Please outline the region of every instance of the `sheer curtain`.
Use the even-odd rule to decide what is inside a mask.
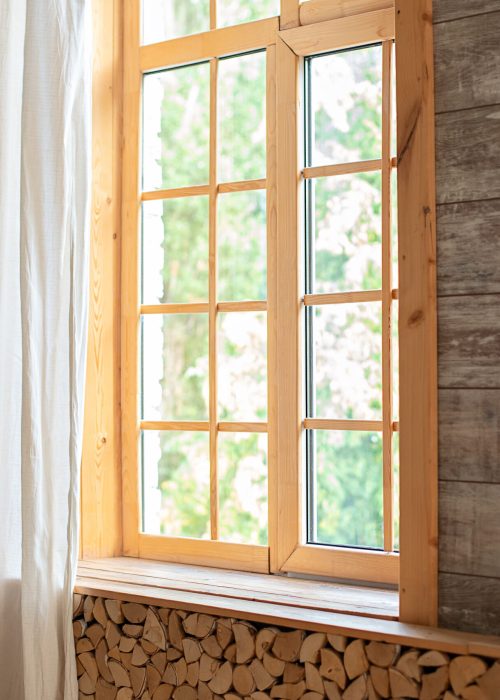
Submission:
[[[90,65],[87,34],[90,0],[0,0],[0,699],[5,700],[64,700],[78,698],[71,626],[71,596],[78,551],[78,493],[85,364],[87,261],[90,142]]]

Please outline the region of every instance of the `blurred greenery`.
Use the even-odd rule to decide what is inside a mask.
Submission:
[[[317,431],[316,436],[316,534],[319,542],[381,548],[383,544],[382,501],[382,441],[379,433]],[[335,191],[327,180],[315,186],[316,288],[320,291],[380,288],[380,174],[370,173],[337,182],[341,190]],[[344,101],[336,101],[337,118],[333,120],[327,98],[335,93],[331,66],[321,57],[325,69],[314,68],[315,92],[323,97],[315,106],[316,143],[326,159],[338,151],[335,141],[353,160],[379,157],[381,50],[375,48],[336,55],[336,70],[353,90],[343,89]],[[165,534],[200,537],[209,536],[208,450],[200,450],[198,434],[158,433],[158,451],[150,450],[145,469],[157,473],[154,486],[162,491],[158,513],[158,530]],[[267,450],[263,436],[243,434],[219,435],[220,526],[222,539],[241,542],[267,543]],[[265,299],[265,240],[265,199],[255,192],[244,196],[226,195],[219,197],[220,245],[218,250],[221,300]],[[220,79],[227,75],[230,87],[219,85],[221,115],[227,110],[229,127],[224,125],[219,164],[231,162],[227,170],[238,179],[263,177],[263,144],[260,134],[264,112],[265,54],[252,54],[237,70],[236,59],[221,62]],[[163,301],[207,300],[206,266],[200,262],[206,250],[206,207],[200,196],[199,203],[189,198],[163,204]],[[182,70],[172,71],[162,97],[157,131],[163,145],[160,162],[163,184],[198,184],[201,164],[206,162],[203,132],[207,125],[200,119],[190,119],[190,134],[184,133],[184,114],[196,96],[207,95],[206,77],[201,70],[186,81]],[[200,357],[201,330],[188,323],[173,337],[165,326],[160,414],[165,414],[174,394],[177,413],[194,417],[193,406],[206,406],[206,390],[201,369],[209,359]],[[261,341],[251,339],[249,350],[219,362],[219,389],[222,396],[229,386],[243,405],[254,401],[252,392],[243,389],[252,370],[258,371]],[[366,390],[367,377],[379,376],[380,322],[368,314],[351,322],[361,324],[369,346],[360,348],[367,361],[359,379],[345,389],[354,416],[357,400]],[[325,362],[329,363],[330,396],[334,396],[345,370],[336,363],[333,343]],[[337,417],[333,398],[324,418]],[[185,378],[189,374],[189,391],[178,390]],[[343,335],[346,323],[333,329],[332,334]],[[381,391],[379,377],[374,390]],[[171,356],[182,354],[182,362]],[[377,400],[371,407],[380,410]]]

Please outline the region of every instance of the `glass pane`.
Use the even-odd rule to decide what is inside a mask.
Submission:
[[[148,191],[158,189],[204,184],[208,183],[209,161],[209,63],[203,63],[155,73],[144,76],[143,93],[143,190]]]
[[[210,30],[209,15],[209,0],[142,0],[143,6],[143,44],[149,44],[163,41],[173,38]]]
[[[220,27],[266,18],[279,15],[279,0],[218,0],[217,7],[217,22]]]
[[[315,521],[315,543],[325,544],[377,548],[383,548],[383,502],[382,433],[354,431],[320,431],[314,431],[313,440],[314,446],[315,512],[311,514]]]
[[[144,504],[143,529],[145,533],[175,537],[187,537],[210,538],[210,489],[209,436],[208,432],[191,433],[186,432],[152,431],[145,431],[142,436],[143,500]]]
[[[310,61],[311,123],[310,165],[318,165],[376,159],[381,158],[381,105],[382,83],[382,50],[380,45],[315,57]]]
[[[382,410],[381,391],[382,382],[381,373],[381,306],[378,302],[367,304],[344,304],[316,307],[314,317],[315,360],[314,379],[316,417],[338,419],[381,419]]]
[[[267,316],[265,312],[247,312],[243,313],[223,313],[219,315],[219,360],[218,377],[219,421],[255,421],[266,420],[267,412],[267,330],[266,326]]]
[[[267,498],[267,434],[220,433],[218,438],[219,466],[219,535],[221,540],[242,543],[267,545],[267,536],[268,505]]]
[[[179,315],[145,315],[142,320],[142,418],[149,420],[208,420],[208,316],[204,314],[183,314]]]
[[[224,301],[251,300],[265,300],[267,295],[266,262],[266,191],[249,191],[221,195],[218,199],[219,284],[218,293],[219,300]]]
[[[323,293],[375,289],[381,289],[381,173],[375,172],[355,175],[321,178],[314,180],[310,188],[314,201],[315,222],[314,227],[315,237],[314,244],[315,280],[314,293]]]
[[[396,551],[399,551],[400,519],[399,496],[400,498],[400,466],[399,443],[399,433],[393,433],[393,461],[394,483],[394,547]]]
[[[151,201],[143,203],[142,286],[142,295],[143,303],[150,304],[174,302],[208,301],[208,197],[187,197],[186,198]]]
[[[266,86],[266,59],[265,52],[257,52],[219,61],[219,111],[219,178],[220,182],[264,178],[266,174],[266,127],[265,108]]]

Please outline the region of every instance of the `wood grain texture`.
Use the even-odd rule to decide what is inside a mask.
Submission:
[[[496,294],[500,293],[500,199],[485,201],[459,203],[439,206],[437,211],[438,255],[437,277],[438,281],[438,295]]]
[[[440,554],[439,567],[441,572],[475,575],[500,578],[500,484],[484,484],[468,482],[442,482],[440,484],[440,513],[439,522]]]
[[[492,106],[436,115],[436,174],[437,200],[439,204],[444,203],[496,198],[500,197],[500,106]]]
[[[481,388],[500,388],[500,296],[496,295],[449,297],[439,299],[439,387],[444,388],[460,387]]]
[[[439,580],[439,626],[454,629],[459,629],[465,632],[494,634],[500,636],[500,607],[492,605],[492,601],[500,600],[500,579],[456,574],[441,573]]]
[[[468,17],[491,12],[498,10],[498,0],[434,0],[434,22],[443,22],[453,20],[459,18]]]
[[[440,478],[444,480],[489,482],[500,483],[500,390],[464,389],[442,389],[439,394],[439,414],[440,418],[439,429],[439,470]]]
[[[434,50],[439,59],[436,63],[436,112],[451,111],[500,103],[500,54],[498,40],[500,33],[500,12],[466,18],[458,21],[442,23],[436,26],[434,32]],[[498,2],[496,8],[500,10]]]
[[[84,436],[83,445],[81,491],[81,505],[84,516],[81,522],[81,549],[83,556],[110,556],[121,554],[120,397],[120,381],[119,364],[116,359],[120,351],[119,327],[121,176],[120,144],[121,140],[121,69],[122,65],[121,46],[121,3],[94,0],[92,7],[94,42],[93,71],[93,141],[92,145],[93,189],[91,234],[89,325]]]

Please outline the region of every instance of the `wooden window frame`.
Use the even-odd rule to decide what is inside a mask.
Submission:
[[[281,0],[281,16],[139,48],[139,0],[114,0],[111,12],[102,0],[94,0],[94,15],[102,46],[107,39],[105,28],[123,26],[123,71],[119,59],[121,47],[104,57],[115,81],[115,99],[94,116],[95,169],[99,171],[103,132],[121,122],[121,94],[123,98],[122,183],[115,175],[121,164],[115,139],[103,147],[115,166],[111,180],[94,184],[94,210],[100,209],[105,191],[115,217],[114,229],[121,229],[121,280],[98,290],[91,302],[91,341],[97,349],[90,354],[82,485],[82,557],[133,556],[260,571],[304,573],[394,583],[400,581],[400,620],[435,626],[437,619],[437,342],[436,334],[434,124],[431,0],[377,0],[311,0],[299,5],[298,0]],[[138,386],[136,337],[141,313],[154,313],[157,309],[140,306],[138,298],[138,267],[129,261],[138,259],[138,225],[141,201],[157,195],[140,197],[139,178],[141,78],[144,72],[157,68],[214,58],[259,48],[267,50],[268,143],[267,148],[268,264],[278,272],[268,287],[268,366],[283,389],[275,395],[270,388],[268,420],[269,440],[270,548],[150,536],[139,534],[137,446],[141,427],[135,410]],[[383,553],[303,545],[300,524],[299,447],[302,429],[299,410],[300,385],[297,358],[301,304],[298,283],[299,255],[296,241],[290,240],[290,230],[297,232],[301,179],[297,150],[289,147],[297,140],[300,66],[303,55],[391,39],[396,36],[398,143],[399,264],[400,268],[399,312],[401,393],[400,400],[400,556]],[[95,256],[96,249],[117,258],[116,248],[102,245],[106,227],[97,216],[93,224],[92,284],[102,277],[102,261]],[[116,369],[116,351],[121,343],[121,390],[101,368],[102,357]],[[281,354],[279,329],[286,326],[295,351]],[[283,280],[291,282],[296,304],[279,302]],[[114,331],[115,343],[108,351],[101,348],[102,324]],[[207,188],[213,210],[215,181],[212,176]],[[121,313],[117,308],[110,286],[121,293]],[[112,423],[114,439],[109,451],[103,451]],[[108,305],[105,318],[98,314],[104,294]],[[113,409],[102,415],[106,395]],[[285,502],[297,504],[286,516]],[[121,442],[116,427],[121,410]],[[219,430],[235,430],[234,424],[219,426]],[[118,84],[123,72],[123,94]]]

